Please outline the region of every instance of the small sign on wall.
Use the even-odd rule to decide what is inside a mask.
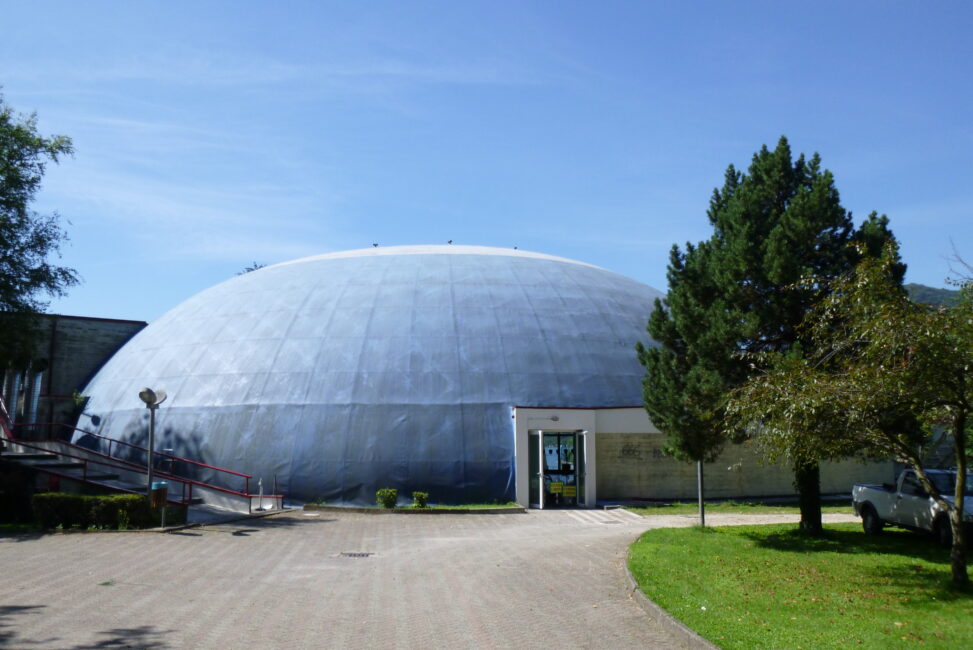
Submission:
[[[559,494],[563,492],[564,486],[563,482],[550,482],[549,492],[553,494]]]

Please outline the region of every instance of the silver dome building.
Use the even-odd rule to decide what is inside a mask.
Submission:
[[[642,369],[634,352],[635,341],[648,342],[645,325],[658,290],[589,264],[530,252],[473,246],[409,246],[340,252],[283,263],[238,276],[193,296],[145,328],[109,360],[85,389],[100,434],[133,442],[145,441],[147,412],[136,396],[143,385],[166,389],[170,398],[158,412],[157,448],[259,477],[269,486],[276,476],[283,493],[296,500],[323,499],[330,503],[373,503],[377,487],[429,491],[433,502],[454,503],[544,499],[585,499],[581,469],[564,481],[555,472],[583,466],[585,425],[570,424],[572,410],[640,406]],[[542,465],[556,474],[544,475],[544,490],[535,476]]]

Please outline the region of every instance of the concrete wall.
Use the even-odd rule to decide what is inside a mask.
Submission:
[[[24,388],[36,375],[37,368],[42,368],[38,409],[34,421],[40,423],[72,421],[75,405],[71,394],[81,390],[100,367],[129,339],[146,326],[146,322],[46,314],[39,317],[38,324],[41,331],[35,355],[39,363],[26,370],[18,396],[3,395],[9,407],[19,406],[18,410],[21,417],[28,411],[23,406]]]
[[[667,458],[662,452],[664,437],[652,424],[642,407],[590,409],[514,407],[512,416],[515,422],[517,501],[528,506],[528,435],[530,431],[585,431],[587,467],[586,498],[589,508],[597,502],[640,499],[655,500],[690,500],[696,498],[696,465]],[[791,467],[764,463],[755,443],[726,446],[721,458],[704,466],[706,498],[752,498],[796,495]],[[848,494],[856,482],[894,482],[897,467],[890,461],[864,464],[853,460],[836,463],[823,463],[821,472],[822,492],[826,494]]]
[[[623,500],[636,498],[660,500],[692,499],[696,497],[696,464],[679,462],[662,454],[663,435],[656,433],[614,433],[599,431],[596,438],[598,464],[597,477],[597,500]],[[792,474],[789,467],[763,463],[753,442],[737,445],[728,445],[718,461],[704,465],[705,491],[707,498],[755,497],[793,495]],[[892,482],[896,470],[891,462],[863,464],[855,461],[822,464],[822,493],[850,493],[852,484],[860,482]]]

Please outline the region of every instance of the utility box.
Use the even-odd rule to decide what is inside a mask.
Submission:
[[[167,502],[168,484],[166,481],[153,481],[151,485],[150,494],[150,508],[164,508]]]

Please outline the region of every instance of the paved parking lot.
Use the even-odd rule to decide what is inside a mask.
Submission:
[[[533,511],[528,514],[416,516],[294,511],[275,516],[170,533],[84,533],[0,538],[3,580],[0,584],[0,647],[61,648],[228,648],[232,647],[343,648],[677,648],[680,644],[636,605],[626,584],[624,563],[627,545],[648,527],[695,524],[694,517],[637,518],[627,513],[583,511]],[[742,523],[743,518],[713,516],[711,523]]]

